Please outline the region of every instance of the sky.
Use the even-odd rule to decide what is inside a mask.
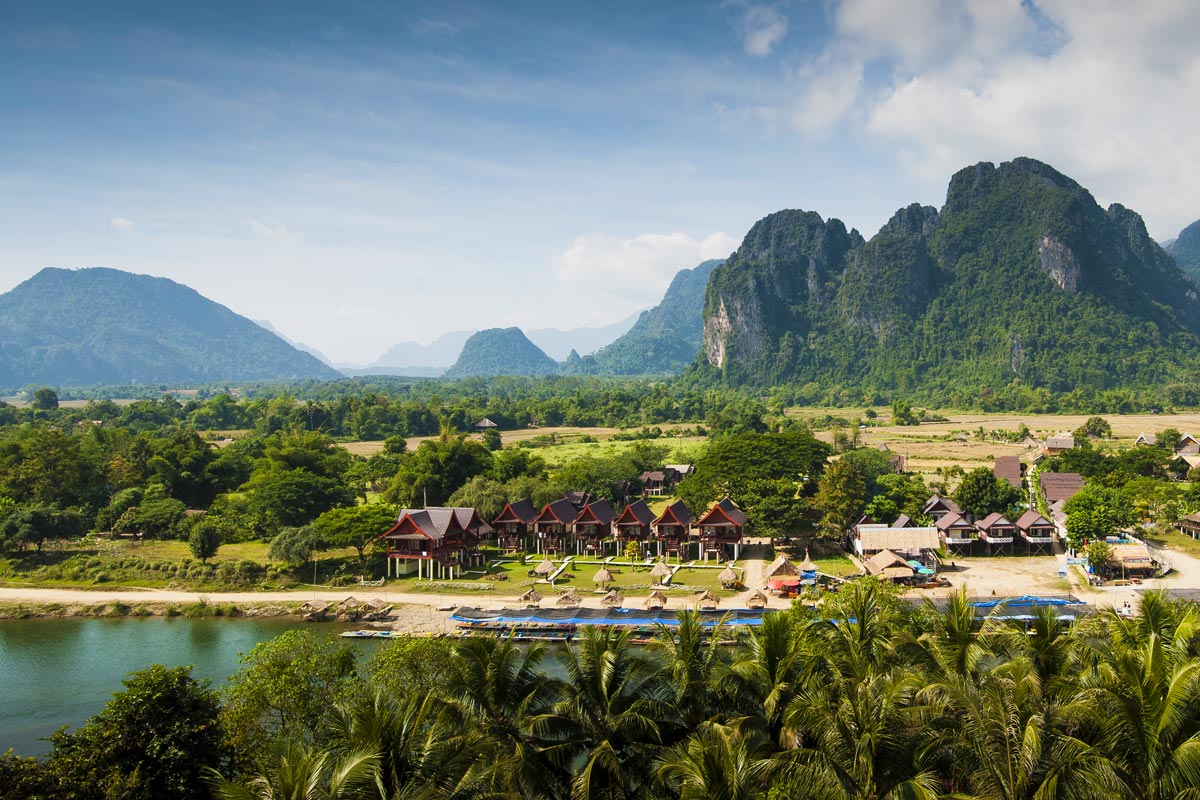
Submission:
[[[670,2],[369,2],[365,0],[25,2],[0,3],[0,292],[46,268],[102,266],[172,278],[341,362],[368,363],[399,341],[427,342],[448,330],[505,326],[570,328],[611,323],[657,303],[675,271],[731,253],[756,219],[783,208],[811,209],[871,235],[898,209],[913,202],[941,206],[950,175],[969,164],[1028,156],[1046,161],[1089,188],[1103,206],[1117,201],[1143,214],[1152,237],[1168,239],[1200,215],[1200,4],[1190,0],[865,0]]]

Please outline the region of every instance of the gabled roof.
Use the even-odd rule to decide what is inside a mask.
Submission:
[[[442,508],[435,507],[426,510],[433,511],[447,511],[452,512],[463,529],[477,535],[487,535],[494,532],[490,525],[482,519],[477,509],[470,507],[446,507]]]
[[[592,495],[588,492],[584,491],[569,491],[565,493],[564,499],[571,503],[575,508],[577,513],[592,499]]]
[[[908,515],[901,513],[892,524],[892,528],[904,528],[913,526],[912,520],[910,519]]]
[[[696,522],[696,526],[727,526],[742,527],[748,522],[745,515],[728,496],[717,503],[700,519]]]
[[[950,512],[939,519],[935,524],[938,530],[943,532],[951,528],[963,528],[974,529],[974,526],[970,523],[958,512]]]
[[[903,550],[907,551],[939,548],[940,542],[937,529],[932,527],[889,528],[885,527],[860,527],[858,531],[858,540],[863,551]]]
[[[780,555],[767,568],[763,574],[763,580],[769,580],[780,577],[799,576],[800,572],[799,568],[792,562],[784,556]]]
[[[616,515],[607,500],[601,499],[592,502],[585,506],[575,520],[575,524],[585,523],[586,524],[592,523],[604,526],[611,524]]]
[[[657,470],[655,471],[646,471],[641,474],[640,479],[643,483],[652,482],[656,482],[660,483],[664,481],[666,477],[664,471]]]
[[[474,424],[476,428],[495,428],[499,426],[490,419],[485,417]]]
[[[1058,473],[1042,472],[1039,477],[1041,487],[1049,503],[1070,498],[1084,486],[1084,479],[1078,473]]]
[[[402,510],[395,526],[380,537],[383,538],[401,538],[407,536],[421,536],[439,542],[449,534],[465,531],[453,509],[436,508],[434,509],[408,509]]]
[[[649,526],[655,519],[654,514],[644,500],[639,499],[625,507],[615,521],[616,526],[636,525],[645,526]]]
[[[686,528],[692,524],[694,517],[682,500],[677,500],[667,506],[661,514],[651,523],[656,526],[664,524],[675,524],[680,525]]]
[[[1020,488],[1021,484],[1021,465],[1019,456],[1006,455],[1004,456],[996,456],[993,469],[995,476],[1005,480],[1015,487]]]
[[[1026,531],[1035,526],[1044,527],[1054,527],[1053,523],[1045,519],[1038,511],[1032,509],[1027,511],[1017,520],[1016,524],[1019,529]]]
[[[533,523],[558,523],[566,525],[572,524],[579,515],[579,511],[569,498],[565,498],[546,504],[535,519]]]
[[[995,527],[1014,527],[1013,523],[1009,520],[1001,513],[997,512],[993,512],[977,523],[976,525],[980,530],[985,531]]]
[[[954,513],[960,513],[961,511],[954,500],[934,495],[927,502],[923,508],[923,514],[930,514],[932,511],[943,510]]]
[[[1049,448],[1060,449],[1070,449],[1075,447],[1075,442],[1074,435],[1068,432],[1061,432],[1051,436],[1046,439],[1045,446]]]
[[[507,503],[498,516],[492,521],[492,525],[507,522],[515,522],[528,524],[538,517],[538,511],[528,498]]]
[[[890,567],[897,566],[908,567],[910,576],[912,573],[911,568],[903,558],[891,551],[886,549],[881,551],[865,561],[864,564],[870,574],[875,575],[883,574],[884,570]]]
[[[1152,446],[1157,444],[1157,434],[1151,433],[1140,433],[1138,437],[1135,440],[1135,445],[1147,445]]]

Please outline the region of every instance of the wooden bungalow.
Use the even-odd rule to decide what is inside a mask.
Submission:
[[[1175,448],[1176,455],[1196,455],[1200,454],[1200,440],[1189,433],[1184,433],[1180,438]]]
[[[690,530],[694,517],[681,500],[666,506],[662,513],[653,521],[651,526],[657,543],[657,554],[660,558],[664,555],[682,558],[686,553]]]
[[[998,512],[993,512],[976,524],[981,540],[987,544],[987,554],[991,554],[1007,552],[1011,554],[1016,537],[1017,527],[1002,514]]]
[[[538,553],[557,554],[566,551],[569,545],[574,522],[579,517],[579,511],[568,496],[562,499],[545,505],[532,524],[536,539],[536,549]]]
[[[649,470],[642,473],[639,477],[642,487],[643,495],[652,496],[663,495],[666,490],[666,476],[663,470]]]
[[[1194,539],[1200,539],[1200,512],[1183,516],[1174,524],[1182,534],[1190,536]]]
[[[935,526],[947,550],[957,555],[971,555],[979,539],[979,533],[975,526],[964,518],[960,513],[952,512],[939,518]]]
[[[932,518],[936,521],[948,514],[960,514],[961,510],[953,500],[934,495],[926,503],[922,510],[923,514]]]
[[[472,554],[478,554],[477,546],[481,528],[470,531],[463,525],[484,525],[474,509],[462,509],[471,513],[456,513],[460,509],[446,508],[405,509],[400,513],[397,523],[379,537],[387,542],[387,576],[407,574],[415,567],[418,577],[431,578],[453,578],[474,560]]]
[[[485,539],[490,539],[495,532],[494,528],[483,519],[476,508],[470,507],[461,507],[443,508],[435,507],[425,509],[432,512],[443,512],[448,511],[453,513],[466,534],[468,548],[464,555],[466,566],[477,567],[485,565],[485,558],[478,548]]]
[[[1047,455],[1055,455],[1074,448],[1076,446],[1073,433],[1068,432],[1061,432],[1047,438],[1043,446],[1043,452]]]
[[[728,496],[717,503],[700,519],[696,523],[699,534],[701,554],[706,562],[711,554],[719,560],[737,560],[743,532],[747,519],[745,515]]]
[[[624,508],[613,524],[616,531],[616,536],[619,551],[623,553],[626,545],[630,542],[638,542],[640,559],[644,545],[652,537],[652,526],[655,520],[654,514],[644,500],[638,499]]]
[[[612,539],[615,514],[607,500],[599,499],[588,503],[580,512],[573,523],[573,529],[577,554],[583,555],[598,556],[603,554],[605,543]]]
[[[1138,447],[1153,446],[1157,445],[1157,435],[1152,433],[1140,433],[1138,437],[1135,440],[1134,445]]]
[[[1016,525],[1020,536],[1026,543],[1027,553],[1048,554],[1052,546],[1056,529],[1055,525],[1035,510],[1026,511],[1017,521]]]
[[[538,512],[530,500],[524,499],[506,504],[503,510],[491,523],[497,534],[497,544],[502,553],[509,555],[529,549],[528,543],[534,521],[538,516]]]

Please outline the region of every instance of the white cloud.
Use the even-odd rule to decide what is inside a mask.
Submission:
[[[113,217],[109,223],[110,227],[114,230],[124,234],[133,234],[136,230],[135,223],[130,219],[123,217]]]
[[[306,243],[306,237],[302,232],[291,229],[286,224],[267,222],[252,219],[247,222],[250,233],[254,236],[266,239],[278,245],[286,247],[295,247]]]
[[[1164,0],[1132,6],[1120,0],[1100,0],[1085,4],[1069,0],[1043,0],[1036,5],[1013,0],[912,0],[903,4],[879,0],[842,0],[831,13],[836,32],[824,50],[797,73],[797,99],[792,122],[806,136],[840,127],[894,147],[905,168],[931,182],[944,181],[952,171],[981,160],[1001,161],[1025,154],[1049,162],[1091,189],[1102,203],[1121,202],[1147,216],[1152,234],[1164,238],[1200,215],[1200,152],[1191,145],[1200,123],[1200,106],[1189,101],[1200,93],[1200,7],[1190,0]],[[876,77],[870,86],[861,78],[865,73]]]
[[[579,236],[556,260],[556,273],[564,288],[572,292],[586,292],[589,296],[602,295],[643,304],[657,303],[673,276],[681,269],[690,268],[707,259],[727,257],[736,247],[738,242],[724,232],[713,233],[699,240],[679,232],[667,234],[646,233],[626,240],[604,233],[589,233]]]
[[[754,5],[746,8],[741,19],[740,30],[745,51],[749,56],[764,57],[770,55],[776,46],[786,35],[788,28],[788,21],[780,11],[770,6]]]

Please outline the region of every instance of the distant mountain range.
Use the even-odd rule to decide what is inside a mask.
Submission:
[[[1104,210],[1082,186],[1042,162],[1021,158],[997,166],[984,162],[954,174],[942,209],[913,205],[902,209],[869,241],[836,219],[824,220],[815,212],[790,210],[773,213],[754,225],[734,254],[709,279],[703,313],[703,349],[695,371],[729,383],[768,386],[786,382],[827,393],[838,388],[878,397],[922,391],[966,399],[997,391],[1102,389],[1194,383],[1200,378],[1200,305],[1196,286],[1148,235],[1141,217],[1117,203]],[[1173,248],[1178,255],[1189,237],[1182,235]]]
[[[537,376],[555,374],[559,369],[559,365],[525,336],[518,327],[485,329],[474,334],[466,341],[457,360],[444,374],[448,378],[482,377],[502,375],[516,375]]]
[[[211,382],[275,379],[336,379],[341,374],[308,353],[301,352],[270,331],[172,280],[101,268],[70,270],[46,268],[0,297],[0,386],[18,387],[33,383],[60,385]]]
[[[1200,221],[1196,221],[1188,226],[1174,239],[1164,244],[1164,248],[1172,257],[1183,272],[1195,282],[1200,283]]]

